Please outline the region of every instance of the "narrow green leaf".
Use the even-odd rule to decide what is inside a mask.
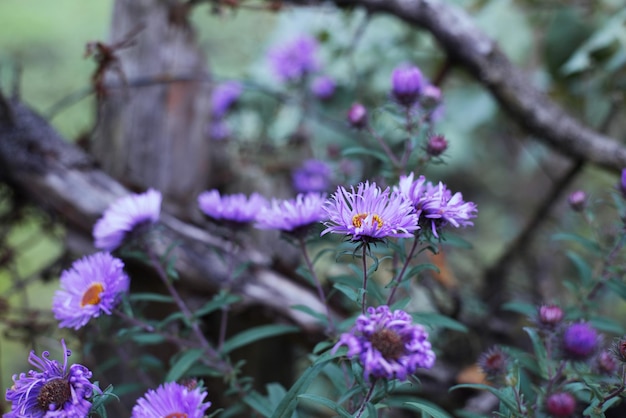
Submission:
[[[143,345],[158,344],[164,342],[164,337],[159,334],[147,333],[142,333],[140,334],[135,334],[131,336],[131,339],[138,343]]]
[[[277,324],[271,324],[267,325],[264,325],[243,331],[235,335],[225,342],[222,348],[222,353],[228,353],[236,349],[259,340],[263,339],[288,333],[292,333],[300,330],[297,326]]]
[[[422,400],[418,402],[412,401],[414,402],[407,402],[403,405],[409,409],[414,409],[423,413],[429,414],[432,418],[451,418],[453,417],[436,405],[432,403]]]
[[[264,417],[267,418],[271,417],[272,411],[271,407],[267,399],[256,391],[251,391],[243,398],[243,402],[247,405],[253,410],[260,414]]]
[[[559,241],[572,241],[578,243],[588,250],[596,254],[601,254],[602,250],[600,246],[594,241],[588,239],[582,236],[576,234],[566,233],[559,233],[552,236],[552,240]]]
[[[536,316],[537,311],[537,307],[530,303],[515,301],[510,301],[502,305],[502,309],[510,311],[519,313],[526,316],[530,318]]]
[[[352,418],[352,414],[351,414],[346,410],[342,407],[334,402],[326,398],[314,394],[310,394],[304,393],[306,394],[301,394],[296,397],[299,399],[304,399],[309,400],[315,403],[320,404],[329,409],[337,413],[342,417],[348,418]]]
[[[462,332],[468,332],[468,328],[463,324],[453,319],[437,313],[429,313],[419,312],[411,314],[415,322],[418,322],[427,326],[434,327],[441,327],[441,328],[454,330]]]
[[[354,302],[358,302],[360,300],[359,295],[359,293],[353,288],[343,284],[338,283],[334,283],[333,287],[342,293],[350,300]]]
[[[239,302],[242,298],[240,296],[224,292],[217,295],[210,301],[204,304],[204,305],[194,312],[194,316],[197,318],[207,315],[217,310],[222,308],[224,306],[228,306],[235,303]]]
[[[310,384],[326,365],[328,363],[341,355],[337,353],[337,354],[326,353],[318,358],[313,364],[306,369],[286,394],[285,396],[274,410],[274,411],[270,418],[291,418],[294,411],[297,405],[297,396],[305,391]]]
[[[388,162],[389,158],[385,154],[381,152],[371,148],[357,147],[351,147],[346,149],[342,151],[342,156],[346,157],[349,156],[362,155],[366,155],[374,157],[378,159],[383,162]]]
[[[511,410],[516,410],[516,406],[515,401],[505,394],[498,389],[491,386],[486,385],[482,384],[460,384],[454,386],[449,389],[449,391],[458,390],[456,389],[466,388],[480,390],[485,390],[491,393],[500,399],[503,405],[507,407]]]
[[[176,380],[180,379],[203,354],[204,351],[201,349],[190,349],[182,354],[175,362],[170,369],[165,378],[166,382],[176,381]]]
[[[592,283],[592,270],[588,263],[581,256],[574,252],[570,250],[566,251],[566,255],[572,262],[575,266],[578,272],[581,282],[584,287],[589,287]]]
[[[172,297],[168,295],[152,293],[131,293],[129,296],[129,300],[132,302],[137,302],[142,301],[147,302],[170,303],[175,303]]]
[[[534,328],[527,327],[523,327],[523,330],[528,334],[531,339],[535,355],[535,357],[541,373],[541,377],[548,379],[548,374],[547,353],[544,344],[537,332]]]

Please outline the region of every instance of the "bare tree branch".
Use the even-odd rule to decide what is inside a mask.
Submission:
[[[97,168],[92,159],[81,150],[63,139],[46,121],[17,100],[5,100],[5,110],[11,110],[9,119],[6,112],[0,115],[0,180],[4,181],[45,209],[66,220],[68,227],[78,230],[89,237],[94,223],[114,200],[131,192]],[[295,304],[305,305],[318,312],[325,312],[326,308],[317,298],[312,290],[273,270],[267,257],[252,249],[234,248],[232,243],[215,236],[202,229],[164,213],[161,220],[160,240],[154,243],[156,252],[162,254],[175,242],[176,268],[185,287],[190,290],[209,292],[216,291],[228,278],[228,269],[223,253],[232,249],[238,264],[247,264],[248,268],[233,286],[235,292],[243,298],[245,304],[260,306],[298,324],[307,331],[315,333],[323,331],[316,320],[309,315],[291,308]]]
[[[362,6],[368,11],[392,14],[411,24],[421,27],[429,31],[455,63],[464,67],[481,83],[487,87],[502,106],[527,132],[545,141],[560,152],[577,160],[581,159],[608,169],[616,171],[626,167],[626,148],[619,142],[584,125],[568,114],[545,94],[537,89],[523,71],[512,64],[505,54],[500,50],[496,42],[483,33],[463,10],[442,0],[336,0],[336,4],[341,7]]]

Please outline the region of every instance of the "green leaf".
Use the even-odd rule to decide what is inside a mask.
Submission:
[[[626,301],[626,282],[625,284],[622,280],[615,278],[611,278],[605,282],[607,287],[608,287],[621,298]]]
[[[481,390],[485,390],[491,393],[500,399],[503,405],[504,405],[511,410],[516,410],[516,405],[514,399],[509,397],[507,394],[503,393],[498,389],[491,386],[486,385],[482,384],[462,384],[458,385],[455,385],[448,390],[451,391],[463,388],[467,388]]]
[[[340,356],[339,352],[335,354],[327,353],[318,358],[312,365],[307,368],[289,390],[281,401],[274,410],[274,411],[270,418],[291,418],[292,415],[297,405],[297,396],[305,391],[313,380],[329,362]]]
[[[338,290],[342,293],[350,300],[356,303],[358,303],[360,299],[359,297],[359,293],[353,288],[343,284],[338,283],[334,283],[333,287]]]
[[[333,411],[337,413],[342,417],[348,418],[352,418],[352,414],[351,414],[346,410],[342,407],[334,402],[326,398],[314,394],[310,394],[304,393],[306,394],[301,394],[296,397],[299,399],[304,399],[312,401],[312,402],[320,404]]]
[[[543,342],[537,332],[536,329],[528,327],[523,327],[523,330],[528,334],[531,339],[535,355],[536,360],[542,377],[546,379],[548,378],[548,368],[547,353]]]
[[[165,377],[165,382],[175,381],[181,378],[205,352],[201,349],[190,349],[178,357]]]
[[[595,328],[601,331],[620,335],[624,335],[624,329],[620,323],[611,318],[606,317],[602,316],[592,316],[588,322]]]
[[[414,266],[406,272],[401,282],[411,279],[416,276],[422,272],[427,270],[431,270],[437,273],[440,273],[440,269],[436,265],[428,263],[425,263]],[[391,282],[390,285],[394,283],[396,282]]]
[[[292,333],[300,330],[297,326],[278,324],[270,324],[268,325],[264,325],[243,331],[235,335],[225,342],[222,348],[222,353],[228,353],[236,349],[259,340],[288,333]]]
[[[158,344],[164,342],[165,340],[163,336],[159,334],[149,333],[142,333],[138,334],[131,335],[131,339],[140,344],[145,345]]]
[[[566,251],[566,256],[572,261],[576,268],[578,272],[581,282],[584,287],[589,287],[592,283],[592,270],[588,263],[579,255],[572,251]]]
[[[590,251],[594,254],[599,255],[602,253],[602,249],[596,242],[576,234],[566,233],[559,233],[552,236],[552,240],[559,241],[571,241],[576,242],[582,245],[586,249]]]
[[[433,418],[451,418],[453,417],[436,405],[432,403],[425,401],[421,400],[418,402],[407,402],[403,405],[409,408],[407,409],[414,409],[421,412],[429,415]]]
[[[271,417],[272,411],[271,406],[266,398],[257,392],[256,391],[252,391],[243,398],[243,402],[247,405],[253,410],[260,414],[264,417],[267,418]]]
[[[317,319],[324,325],[328,324],[328,319],[324,313],[317,312],[308,306],[304,305],[292,305],[291,308],[308,314]]]
[[[510,311],[519,313],[526,316],[530,318],[536,316],[537,312],[537,307],[530,303],[515,301],[510,301],[502,305],[502,309]]]
[[[175,303],[174,302],[173,298],[169,295],[160,294],[152,293],[131,293],[129,296],[129,300],[132,302],[137,302],[141,301],[146,302],[171,303]]]
[[[411,314],[415,322],[419,322],[420,323],[432,327],[441,327],[441,328],[454,330],[466,333],[468,331],[467,327],[463,324],[453,319],[437,313],[422,313],[420,312]]]
[[[197,318],[207,315],[217,310],[222,308],[224,306],[228,306],[234,303],[241,301],[241,297],[240,296],[225,292],[221,292],[215,296],[212,300],[204,304],[204,305],[194,312],[194,316]]]
[[[378,159],[383,162],[389,162],[389,157],[384,153],[379,151],[372,148],[356,147],[351,147],[343,150],[342,155],[343,157],[352,156],[366,155],[371,156]]]

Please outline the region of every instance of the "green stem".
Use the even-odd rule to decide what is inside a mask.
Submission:
[[[406,259],[400,272],[396,278],[392,282],[394,284],[391,292],[389,296],[387,301],[387,305],[391,305],[396,292],[402,281],[407,268],[414,254],[417,247],[418,241],[416,237],[414,237],[413,245]]]
[[[367,270],[366,253],[366,249],[367,245],[364,244],[363,247],[362,255],[363,263],[363,285],[362,306],[362,312],[364,315],[365,311],[366,304],[367,284]]]

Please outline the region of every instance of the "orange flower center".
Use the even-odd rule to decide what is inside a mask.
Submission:
[[[353,216],[352,221],[353,226],[357,228],[358,228],[362,227],[363,221],[367,218],[369,214],[367,213],[361,213]],[[377,229],[381,228],[383,224],[383,222],[379,215],[373,213],[372,218],[372,225],[377,224]]]
[[[165,416],[164,418],[187,418],[188,416],[188,414],[179,412],[174,412]]]
[[[86,305],[95,305],[99,303],[101,299],[100,300],[100,295],[104,289],[101,283],[93,283],[87,290],[84,294],[81,303],[81,307],[84,307]]]
[[[401,337],[394,331],[387,329],[382,329],[371,335],[370,340],[372,346],[380,352],[385,359],[390,360],[397,360],[405,354],[405,346]]]

